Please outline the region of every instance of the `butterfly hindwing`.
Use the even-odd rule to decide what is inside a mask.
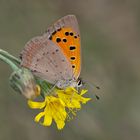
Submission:
[[[56,44],[51,41],[40,36],[39,37],[35,37],[28,42],[27,43],[24,49],[21,53],[22,60],[21,65],[22,66],[23,66],[32,70],[35,75],[53,84],[54,84],[61,79],[65,79],[64,80],[73,78],[72,77],[72,69],[70,63],[66,58],[60,48],[56,46]]]

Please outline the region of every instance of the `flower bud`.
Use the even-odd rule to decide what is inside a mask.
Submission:
[[[13,72],[10,77],[10,84],[13,89],[18,92],[25,96],[28,99],[33,99],[39,95],[40,95],[40,87],[38,85],[37,86],[33,75],[28,69],[24,68],[20,68],[22,69],[18,69],[18,70]]]

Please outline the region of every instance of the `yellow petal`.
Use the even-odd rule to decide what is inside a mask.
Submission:
[[[35,117],[34,121],[37,122],[39,122],[41,118],[45,115],[45,112],[41,112]]]
[[[90,98],[85,98],[83,97],[81,101],[84,105],[86,103],[90,100],[92,99]]]
[[[66,104],[66,107],[71,108],[75,108],[80,109],[81,107],[81,105],[79,101],[73,100]]]
[[[88,90],[85,90],[83,89],[80,94],[81,96],[85,94]]]
[[[62,128],[65,126],[65,122],[63,121],[57,121],[57,126],[58,130],[64,129]]]
[[[29,100],[28,99],[28,104],[30,108],[35,109],[41,109],[45,107],[46,103],[44,102],[36,102]]]
[[[41,124],[45,126],[50,126],[52,122],[52,116],[51,116],[47,114],[45,114],[44,118],[44,122]]]
[[[71,87],[67,87],[66,89],[61,92],[71,93],[70,94],[73,92],[76,92],[77,94],[77,90],[75,88]]]
[[[56,110],[56,107],[54,107],[55,109],[55,114],[53,114],[53,118],[57,125],[57,127],[59,130],[63,128],[65,124],[65,122],[67,115],[65,108],[66,107],[63,107],[60,103],[59,107],[58,105]]]
[[[60,102],[63,107],[65,106],[65,102],[64,104],[63,100],[59,99]]]

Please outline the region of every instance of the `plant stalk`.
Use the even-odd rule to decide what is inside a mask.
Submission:
[[[0,54],[0,60],[1,60],[6,63],[11,67],[13,71],[17,71],[19,69],[18,66],[17,66],[10,60],[4,56]]]
[[[8,53],[8,52],[1,49],[0,50],[0,54],[7,58],[8,59],[9,59],[19,65],[20,64],[20,60],[12,55]]]

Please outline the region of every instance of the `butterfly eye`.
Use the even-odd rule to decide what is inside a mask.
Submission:
[[[82,81],[80,79],[78,82],[78,86],[82,86]]]

